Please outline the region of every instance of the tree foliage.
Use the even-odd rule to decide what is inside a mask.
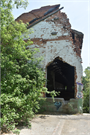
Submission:
[[[1,97],[0,95],[1,101],[1,125],[2,129],[6,128],[9,130],[14,129],[16,125],[20,122],[27,122],[28,118],[29,117],[33,116],[34,113],[37,112],[40,107],[39,102],[40,98],[41,100],[42,92],[47,92],[47,89],[44,87],[45,83],[45,75],[42,69],[39,64],[40,63],[40,59],[36,58],[34,58],[34,54],[36,53],[35,49],[33,52],[31,49],[26,49],[26,47],[32,43],[29,39],[26,43],[23,39],[28,36],[27,29],[27,24],[25,24],[21,22],[15,22],[12,14],[11,11],[14,5],[18,8],[18,7],[23,6],[24,8],[28,5],[26,0],[1,0],[1,8],[0,6],[1,14],[1,72]],[[24,38],[20,35],[24,34]]]
[[[83,92],[84,96],[83,103],[83,111],[85,112],[89,112],[89,102],[90,98],[89,100],[90,90],[90,67],[87,67],[85,70],[85,76],[83,76],[82,81],[82,82],[84,86]]]

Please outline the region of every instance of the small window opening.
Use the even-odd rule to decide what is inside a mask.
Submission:
[[[72,33],[73,42],[75,45],[75,37],[74,33]]]
[[[75,38],[74,33],[72,33],[72,37],[74,41]]]

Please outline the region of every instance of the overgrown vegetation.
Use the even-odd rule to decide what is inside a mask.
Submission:
[[[89,105],[90,98],[89,100],[90,92],[90,67],[87,67],[85,70],[85,76],[83,76],[82,80],[83,86],[84,84],[83,95],[83,112],[88,113],[89,113],[90,103]]]
[[[34,59],[34,54],[38,51],[36,50],[26,49],[26,47],[32,43],[29,39],[26,43],[23,39],[27,37],[28,38],[27,26],[28,25],[21,22],[19,23],[15,22],[13,16],[11,12],[12,9],[15,4],[18,9],[20,6],[25,7],[27,6],[27,0],[1,0],[1,8],[0,6],[1,14],[1,64],[1,97],[0,95],[1,102],[0,100],[1,108],[1,126],[2,130],[12,130],[16,128],[14,127],[20,123],[29,124],[28,118],[29,118],[33,117],[34,113],[35,113],[39,110],[40,106],[40,101],[42,96],[42,92],[48,92],[46,88],[44,87],[45,83],[45,76],[44,72],[40,66],[40,63],[41,59],[35,58]],[[20,36],[24,33],[24,37]]]

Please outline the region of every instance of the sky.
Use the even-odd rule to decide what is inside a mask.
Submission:
[[[15,19],[23,13],[25,13],[35,9],[41,8],[42,6],[53,5],[60,4],[60,7],[64,7],[65,8],[61,10],[61,11],[66,13],[71,25],[71,28],[81,32],[84,34],[84,38],[83,41],[81,57],[82,57],[82,61],[83,71],[89,66],[90,66],[90,0],[62,0],[64,1],[58,0],[28,0],[29,2],[29,4],[26,9],[21,8],[17,9],[13,9],[12,14],[13,14]],[[84,72],[83,75],[85,75]]]

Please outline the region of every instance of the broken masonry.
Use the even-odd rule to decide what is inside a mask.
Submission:
[[[82,82],[82,61],[81,54],[83,41],[83,37],[84,37],[83,33],[73,29],[71,29],[71,25],[68,18],[66,14],[60,11],[64,8],[62,6],[60,9],[60,4],[57,5],[40,7],[40,9],[36,9],[29,12],[28,13],[24,13],[17,18],[16,21],[20,21],[21,20],[25,23],[29,22],[29,24],[27,28],[29,31],[31,27],[35,31],[29,35],[30,38],[33,43],[32,45],[28,46],[27,45],[27,49],[32,48],[39,48],[40,52],[36,54],[35,58],[36,57],[38,57],[43,56],[43,60],[41,64],[42,68],[45,69],[47,82],[46,87],[47,87],[49,91],[55,90],[60,92],[60,94],[55,97],[55,103],[53,103],[53,101],[50,95],[45,93],[42,95],[47,98],[47,105],[43,106],[46,110],[54,112],[57,111],[60,113],[82,113],[82,100],[83,96],[82,91],[83,87]],[[25,39],[23,40],[27,40],[29,39]]]

